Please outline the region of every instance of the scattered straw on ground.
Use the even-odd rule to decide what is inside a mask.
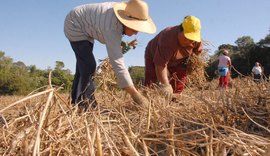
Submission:
[[[99,80],[96,96],[99,104],[97,108],[84,113],[79,114],[76,107],[71,107],[67,96],[59,94],[58,90],[50,85],[45,89],[38,90],[30,95],[13,102],[0,107],[0,123],[1,127],[0,140],[0,155],[99,155],[97,156],[107,155],[145,156],[156,155],[160,156],[175,155],[187,156],[192,155],[204,156],[235,155],[265,155],[269,154],[270,139],[270,82],[254,83],[250,78],[232,80],[233,86],[226,91],[222,91],[215,89],[218,83],[214,81],[198,89],[194,87],[185,89],[184,91],[174,102],[165,100],[155,89],[151,90],[139,87],[140,91],[147,93],[147,97],[150,102],[147,106],[138,105],[134,104],[129,96],[123,91],[117,89],[112,85],[108,87],[102,83],[108,84],[104,77],[103,81]]]

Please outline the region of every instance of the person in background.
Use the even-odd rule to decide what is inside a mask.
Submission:
[[[220,76],[219,81],[219,87],[222,88],[227,89],[229,80],[229,69],[231,66],[231,60],[229,56],[227,55],[229,55],[229,51],[226,49],[222,49],[222,54],[219,56],[218,61],[219,62],[218,65],[218,72]]]
[[[131,36],[141,32],[152,34],[156,32],[156,27],[148,13],[148,4],[141,0],[130,0],[126,2],[108,2],[91,4],[87,4],[75,7],[74,9],[69,12],[65,19],[64,26],[64,32],[70,43],[76,57],[76,71],[73,83],[71,96],[73,105],[77,104],[81,107],[87,109],[89,105],[96,105],[96,101],[94,95],[95,87],[93,78],[96,68],[96,62],[93,53],[94,39],[107,46],[106,47],[109,59],[117,78],[118,85],[131,95],[132,99],[139,104],[143,104],[147,102],[147,99],[138,92],[133,83],[129,73],[125,65],[121,47],[121,43],[123,35]]]
[[[160,89],[165,96],[170,96],[181,93],[184,87],[186,81],[187,71],[186,59],[193,53],[198,55],[202,52],[201,33],[201,25],[200,21],[197,17],[193,16],[186,16],[181,24],[176,26],[168,27],[163,30],[150,41],[147,46],[145,52],[145,79],[144,86],[151,86],[155,83],[160,82]],[[172,78],[174,75],[178,79]]]
[[[262,77],[262,73],[263,71],[261,66],[259,62],[256,62],[254,68],[253,66],[252,71],[253,77],[255,82],[259,82],[260,81]]]

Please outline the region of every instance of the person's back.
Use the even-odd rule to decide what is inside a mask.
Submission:
[[[218,67],[228,67],[228,66],[230,59],[228,56],[224,55],[220,55],[219,58],[219,62]]]
[[[113,5],[114,7],[115,2],[107,2],[103,3],[89,4],[81,5],[76,7],[72,10],[70,12],[66,17],[64,30],[65,34],[70,41],[74,41],[87,40],[93,43],[94,40],[98,40],[100,42],[104,44],[105,42],[105,36],[109,34],[108,32],[115,31],[120,33],[116,33],[119,34],[118,41],[119,39],[120,41],[122,32],[120,32],[122,29],[122,25],[116,17],[113,10]]]

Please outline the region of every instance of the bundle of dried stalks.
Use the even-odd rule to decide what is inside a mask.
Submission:
[[[206,74],[205,69],[207,65],[207,53],[208,53],[207,49],[204,49],[202,53],[200,55],[192,54],[188,57],[187,62],[187,74],[188,72],[187,80],[187,84],[190,85],[202,86],[206,81]]]
[[[157,155],[161,156],[174,155],[198,155],[202,156],[231,155],[267,155],[270,145],[270,111],[269,107],[270,103],[270,85],[268,81],[261,84],[255,84],[252,80],[246,79],[234,80],[234,86],[223,93],[218,90],[198,90],[195,88],[188,88],[178,97],[177,102],[167,101],[155,90],[146,90],[150,104],[147,106],[142,106],[134,105],[130,99],[126,97],[125,92],[108,88],[97,88],[96,96],[99,104],[97,109],[80,114],[76,111],[77,107],[71,107],[67,96],[60,95],[57,90],[50,85],[46,90],[38,90],[30,95],[12,103],[0,107],[1,120],[0,145],[0,155],[101,155],[125,155],[129,156],[138,155]],[[218,85],[210,83],[210,87]]]
[[[116,88],[117,84],[116,79],[116,77],[112,68],[112,65],[110,63],[109,58],[104,58],[106,59],[100,60],[100,65],[98,66],[96,75],[94,76],[96,81],[98,84],[97,86],[103,90],[108,90]]]

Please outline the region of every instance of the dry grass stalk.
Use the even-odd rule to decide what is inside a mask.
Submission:
[[[27,100],[41,95],[46,94],[52,91],[53,91],[53,89],[49,89],[38,93],[31,96],[29,96],[13,103],[6,107],[0,110],[0,113],[2,113],[8,109],[15,106],[16,105],[21,103]]]
[[[169,155],[176,156],[175,150],[174,135],[174,131],[175,121],[173,117],[170,121],[170,134],[168,139],[170,140],[170,146],[167,148],[169,148],[168,152],[169,150]]]
[[[125,132],[120,126],[119,128],[122,134],[124,141],[126,145],[132,153],[132,155],[136,156],[140,156],[138,152],[134,147],[131,142],[129,138]]]
[[[86,118],[85,120],[86,134],[87,139],[88,151],[88,155],[90,156],[94,156],[95,155],[94,150],[93,142],[92,141],[89,128],[88,125]]]
[[[39,122],[38,126],[39,125],[38,129],[37,134],[35,145],[33,152],[33,156],[38,155],[40,155],[40,139],[41,131],[44,121],[46,120],[45,117],[47,113],[47,111],[49,107],[51,100],[53,96],[53,92],[52,90],[49,94],[48,99],[46,103],[45,107],[42,113],[41,114]]]
[[[102,152],[103,154],[102,149],[102,144],[101,146],[102,142],[101,137],[98,125],[96,124],[98,123],[94,124],[97,125],[95,126],[96,132],[96,140],[97,150],[96,155],[99,156],[103,156],[103,155]]]
[[[192,53],[187,60],[187,74],[188,72],[187,81],[187,85],[190,85],[203,86],[203,85],[206,81],[206,74],[205,69],[207,65],[207,51],[205,48],[202,53],[199,55],[197,55]]]

